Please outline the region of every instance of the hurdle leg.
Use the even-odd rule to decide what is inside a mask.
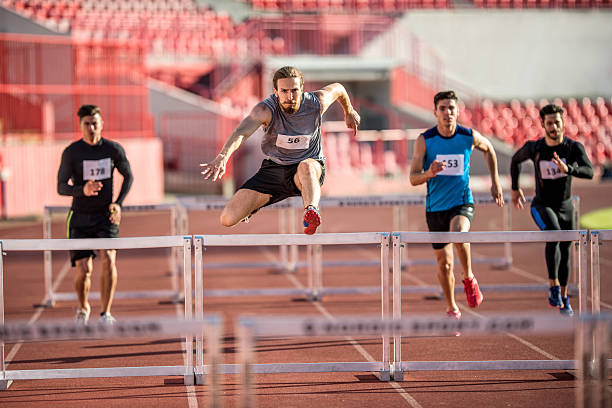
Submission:
[[[315,263],[315,259],[313,245],[306,245],[307,257],[307,264],[308,286],[309,291],[308,298],[309,300],[314,301],[318,300],[319,295],[316,286],[315,270],[316,268]]]
[[[591,266],[590,264],[591,278],[591,293],[592,305],[591,310],[594,315],[600,313],[601,294],[600,269],[599,248],[601,244],[598,231],[590,231],[590,258]]]
[[[607,359],[609,336],[609,320],[598,318],[579,321],[577,328],[575,356],[577,363],[577,372],[578,382],[575,395],[576,399],[576,407],[581,408],[591,408],[595,407],[599,408],[608,407],[609,399],[609,395],[607,391],[608,373],[608,359]]]
[[[381,238],[381,317],[383,320],[387,320],[390,314],[389,307],[389,234],[383,234]],[[379,374],[380,374],[380,381],[390,381],[390,356],[389,335],[382,335],[382,357],[383,367]]]
[[[588,236],[587,232],[580,232],[580,239],[578,242],[577,258],[578,268],[578,277],[579,285],[578,289],[579,297],[579,313],[586,313],[587,309],[587,299],[588,295],[587,282],[587,250]]]
[[[280,266],[281,270],[285,271],[289,271],[288,249],[288,245],[280,245],[279,248]],[[287,233],[288,229],[287,228],[287,209],[281,208],[279,211],[279,232],[282,234]]]
[[[401,280],[401,248],[402,244],[400,239],[402,235],[394,234],[393,237],[393,320],[397,320],[401,319],[401,291],[402,287]],[[395,335],[393,339],[394,359],[392,372],[392,376],[395,381],[403,381],[404,376],[401,366],[401,336]]]
[[[183,263],[184,267],[183,276],[184,274],[185,318],[187,320],[192,320],[193,316],[192,303],[192,251],[192,239],[185,237],[183,248],[184,254]],[[194,385],[193,351],[193,335],[189,335],[185,337],[185,362],[184,385]]]
[[[244,408],[251,408],[255,406],[255,397],[252,368],[254,363],[254,355],[253,350],[254,336],[252,324],[246,319],[242,319],[238,324],[236,331],[239,338],[240,362],[240,368],[241,386],[239,407]]]
[[[0,241],[0,324],[4,325],[4,289],[3,284],[4,280],[3,259],[4,254],[3,251],[2,241]],[[2,371],[0,381],[0,391],[7,390],[11,384],[13,380],[6,380],[5,348],[4,337],[0,342],[0,349],[1,367]]]
[[[512,205],[506,205],[503,209],[503,231],[512,231],[512,218],[511,213]],[[513,260],[512,257],[512,242],[504,242],[504,261],[501,267],[506,268],[511,268]]]
[[[44,250],[44,277],[45,297],[46,301],[44,303],[44,307],[53,307],[55,303],[52,285],[52,252],[48,250]],[[43,236],[46,240],[51,238],[51,215],[49,210],[46,206],[44,212],[43,232]]]
[[[574,210],[573,216],[574,228],[579,230],[580,205],[580,196],[573,196],[571,197]],[[573,246],[571,248],[571,262],[572,268],[575,272],[578,269],[580,260],[578,259],[577,248]],[[579,285],[579,279],[577,275],[573,273],[570,278],[570,282],[577,286]]]
[[[209,397],[209,402],[208,406],[212,408],[217,408],[222,407],[221,395],[222,396],[220,383],[222,354],[221,351],[221,338],[223,330],[220,317],[215,316],[208,319],[204,326],[205,340],[206,347],[208,354],[209,368],[208,375]],[[198,379],[196,375],[196,384]]]
[[[202,247],[202,237],[194,237],[194,262],[195,284],[195,319],[199,321],[203,321],[203,279],[202,258],[203,254]],[[205,382],[203,348],[204,333],[202,332],[196,336],[196,362],[194,372],[196,385],[203,385]]]

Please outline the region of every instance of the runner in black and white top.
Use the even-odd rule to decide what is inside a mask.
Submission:
[[[571,199],[571,183],[573,177],[592,179],[593,175],[592,166],[582,144],[564,136],[563,108],[550,103],[540,110],[540,115],[546,136],[536,141],[529,141],[514,154],[511,164],[512,192],[513,203],[518,208],[524,208],[525,197],[519,186],[520,163],[529,160],[533,161],[535,168],[536,194],[531,206],[531,215],[541,230],[570,230],[575,228],[573,220],[573,207]],[[546,242],[546,262],[550,283],[549,304],[554,307],[560,307],[560,313],[568,315],[573,314],[567,291],[570,269],[570,242]]]
[[[260,208],[293,196],[302,196],[304,207],[304,234],[314,234],[321,221],[318,206],[320,199],[320,188],[323,182],[325,171],[325,158],[322,151],[321,140],[321,129],[322,115],[334,101],[338,101],[343,108],[347,127],[353,129],[355,135],[361,119],[353,108],[345,88],[340,83],[334,83],[314,92],[303,92],[303,75],[298,69],[288,66],[276,71],[273,77],[273,94],[255,106],[228,138],[220,152],[211,162],[201,164],[204,178],[214,181],[223,176],[229,158],[242,142],[262,126],[265,133],[260,147],[266,156],[258,172],[238,189],[221,214],[221,224],[230,227],[249,217]]]
[[[103,122],[99,108],[93,105],[84,105],[78,111],[82,138],[69,145],[63,152],[57,180],[57,189],[59,194],[74,197],[67,222],[67,238],[114,238],[119,236],[119,226],[121,218],[121,206],[131,186],[133,179],[130,167],[123,148],[117,143],[101,137]],[[93,269],[93,258],[97,255],[91,250],[70,251],[72,265],[76,267],[75,286],[79,303],[76,320],[84,324],[88,321],[91,308],[88,301],[91,273]],[[102,262],[101,293],[101,321],[111,323],[115,320],[110,313],[112,301],[117,279],[116,250],[100,250]],[[123,176],[123,182],[117,199],[113,201],[113,178],[114,168]]]

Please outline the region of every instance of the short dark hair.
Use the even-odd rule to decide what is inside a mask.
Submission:
[[[544,121],[546,115],[550,114],[554,114],[559,113],[562,117],[564,112],[563,108],[557,105],[553,104],[548,104],[546,105],[540,109],[539,113],[542,121]]]
[[[273,79],[273,83],[274,89],[277,89],[277,83],[278,79],[291,78],[299,78],[301,87],[303,84],[303,75],[301,71],[294,67],[290,66],[286,66],[277,70],[274,74]]]
[[[434,108],[437,108],[437,105],[440,100],[448,99],[457,101],[458,99],[454,91],[450,90],[446,91],[442,91],[437,93],[434,97]]]
[[[98,106],[94,105],[82,105],[79,109],[77,113],[78,116],[81,121],[85,116],[92,116],[96,114],[100,114],[100,109]]]

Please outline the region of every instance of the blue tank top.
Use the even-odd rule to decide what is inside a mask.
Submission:
[[[469,187],[470,156],[473,149],[473,131],[469,128],[457,126],[455,133],[450,137],[442,137],[435,126],[423,133],[426,146],[426,152],[424,164],[424,169],[428,169],[434,160],[446,162],[446,169],[427,181],[426,212],[444,211],[460,205],[474,204],[472,193]]]
[[[268,126],[264,128],[264,135],[261,145],[261,149],[266,156],[278,164],[287,165],[298,163],[309,158],[324,160],[321,143],[321,106],[318,98],[314,93],[306,92],[302,94],[301,104],[297,112],[293,114],[285,113],[280,106],[277,98],[273,93],[262,102],[272,111],[272,118]]]

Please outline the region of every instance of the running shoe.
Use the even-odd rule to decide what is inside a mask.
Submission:
[[[467,300],[468,306],[472,308],[478,307],[482,302],[484,297],[481,291],[480,291],[478,283],[475,277],[463,280],[464,288]]]
[[[81,324],[86,325],[88,322],[90,314],[90,309],[86,310],[83,309],[79,307],[77,310],[75,320],[77,324]]]
[[[447,311],[446,314],[447,318],[449,318],[455,320],[460,320],[460,319],[462,315],[459,309],[454,309],[456,310]]]
[[[551,307],[562,307],[563,303],[560,290],[560,286],[557,285],[555,286],[550,287],[548,300]]]
[[[303,219],[304,231],[305,234],[311,235],[315,233],[317,228],[321,223],[321,219],[319,211],[313,206],[309,204],[305,210]]]
[[[113,324],[117,321],[116,320],[109,312],[105,312],[100,315],[100,323],[112,325]]]
[[[573,316],[574,314],[573,310],[569,302],[569,296],[565,297],[562,297],[563,308],[562,306],[560,309],[560,313],[563,315],[569,316]]]

